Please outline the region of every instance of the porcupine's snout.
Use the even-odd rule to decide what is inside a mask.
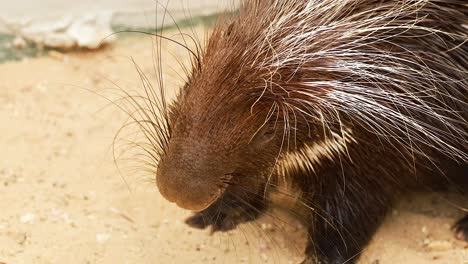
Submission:
[[[159,164],[156,176],[157,187],[164,198],[175,203],[182,208],[197,212],[205,209],[216,201],[222,194],[225,190],[219,182],[220,176],[223,172],[219,165],[220,161],[213,160],[199,153],[187,151],[187,147],[181,148],[176,146],[169,149],[169,150]]]

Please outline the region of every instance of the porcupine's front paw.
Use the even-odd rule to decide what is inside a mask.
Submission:
[[[204,211],[199,212],[190,217],[186,219],[185,223],[192,227],[200,229],[204,229],[210,225],[212,232],[221,231],[225,232],[233,229],[240,223],[248,221],[245,217],[234,210],[231,212],[224,212],[220,211],[215,213],[215,210],[208,209]]]
[[[229,202],[225,201],[218,202],[186,219],[185,223],[194,228],[204,229],[211,225],[211,232],[223,231],[223,232],[235,229],[238,224],[255,220],[263,211],[265,207],[263,202],[252,203],[247,205],[241,206],[233,201]]]
[[[455,235],[457,239],[466,241],[467,243],[468,241],[468,214],[461,219],[453,226],[453,230],[455,231]]]

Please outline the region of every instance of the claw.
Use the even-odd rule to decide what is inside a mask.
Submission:
[[[452,229],[453,229],[455,233],[455,237],[460,240],[468,242],[468,214],[461,219],[454,225]]]

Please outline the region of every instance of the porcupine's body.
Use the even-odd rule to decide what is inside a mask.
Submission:
[[[167,126],[158,146],[161,155],[156,180],[161,193],[169,200],[198,213],[187,221],[190,225],[203,228],[210,225],[216,230],[232,229],[240,222],[254,219],[265,210],[267,193],[276,186],[285,183],[290,187],[287,191],[293,195],[299,194],[298,202],[311,209],[307,218],[309,234],[305,263],[352,263],[372,236],[395,198],[401,193],[416,187],[429,189],[454,183],[459,187],[468,182],[466,167],[468,159],[467,99],[468,87],[467,2],[455,0],[309,0],[251,0],[245,2],[235,18],[216,27],[188,82],[168,113]],[[467,217],[455,226],[460,236],[467,235]]]

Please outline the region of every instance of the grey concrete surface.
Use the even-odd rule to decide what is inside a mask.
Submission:
[[[161,27],[164,10],[163,6],[167,6],[167,9],[176,20],[203,15],[207,15],[227,10],[233,10],[237,4],[238,0],[133,0],[13,0],[0,0],[0,31],[5,31],[6,28],[4,23],[14,23],[23,22],[41,23],[53,21],[65,16],[80,16],[90,14],[99,14],[105,12],[112,12],[114,16],[111,23],[131,27],[152,27],[156,24]],[[172,24],[171,19],[166,19],[164,25]]]

